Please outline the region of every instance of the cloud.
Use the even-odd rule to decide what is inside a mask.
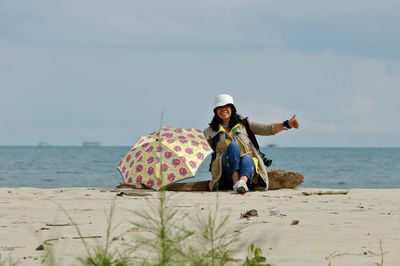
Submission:
[[[301,123],[301,129],[296,131],[296,139],[290,133],[277,136],[271,140],[288,145],[342,145],[354,142],[363,145],[381,133],[381,145],[400,145],[398,138],[384,136],[400,132],[399,126],[393,124],[399,113],[397,105],[400,85],[399,36],[392,33],[397,31],[399,3],[390,0],[384,4],[374,1],[331,2],[323,1],[246,1],[211,0],[207,1],[120,1],[113,3],[106,1],[69,1],[60,3],[50,1],[0,2],[0,88],[0,140],[6,144],[30,144],[49,139],[51,143],[77,144],[93,136],[108,144],[129,145],[140,136],[158,128],[161,110],[165,110],[165,125],[204,128],[211,119],[214,97],[223,91],[234,96],[240,113],[260,122],[281,122],[296,113]],[[364,129],[370,129],[375,132],[367,135]],[[360,139],[360,133],[365,133],[365,139]]]
[[[383,93],[389,96],[395,96],[400,97],[400,70],[397,65],[397,62],[393,61],[386,61],[374,59],[363,59],[353,65],[352,70],[353,74],[359,82],[359,86],[363,89],[367,91],[379,91],[379,93]]]
[[[232,49],[242,50],[255,49],[280,48],[310,53],[330,51],[349,55],[399,57],[400,36],[395,34],[399,20],[397,15],[400,8],[400,3],[386,0],[384,4],[374,1],[316,1],[228,1],[224,0],[210,1],[187,1],[177,0],[168,2],[152,1],[120,1],[113,3],[106,1],[72,1],[57,3],[50,1],[3,2],[0,6],[0,37],[16,42],[29,43],[37,45],[88,46],[143,49],[184,49],[209,50]]]
[[[375,132],[395,131],[400,133],[400,126],[392,122],[397,120],[398,112],[398,103],[400,100],[400,68],[396,62],[391,61],[364,59],[356,61],[349,69],[346,79],[345,87],[349,93],[348,99],[342,107],[343,112],[350,117],[352,122],[348,126],[360,131],[369,130]]]
[[[357,131],[384,132],[386,128],[380,119],[377,109],[373,101],[366,97],[359,94],[356,94],[351,101],[350,106],[345,107],[343,111],[350,117],[353,122],[349,125],[347,130],[352,130],[356,129]]]

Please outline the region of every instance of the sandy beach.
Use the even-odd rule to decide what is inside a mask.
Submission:
[[[229,227],[233,229],[240,227],[242,234],[241,243],[242,249],[232,254],[234,258],[242,259],[246,257],[249,244],[254,243],[261,248],[268,263],[275,265],[358,265],[374,265],[381,262],[381,253],[380,240],[382,244],[384,265],[398,265],[400,260],[400,189],[373,190],[369,189],[352,189],[346,194],[322,195],[313,194],[308,196],[302,192],[312,193],[342,190],[300,188],[248,193],[243,195],[227,192],[218,193],[219,206],[218,213],[222,216],[229,214]],[[60,207],[64,208],[81,230],[82,236],[91,238],[86,239],[87,243],[93,247],[104,242],[107,224],[106,214],[109,210],[112,201],[116,197],[116,206],[113,223],[119,225],[114,232],[120,238],[114,243],[117,247],[129,243],[133,243],[139,234],[144,234],[139,230],[135,230],[130,221],[135,220],[135,214],[131,212],[149,210],[149,204],[157,200],[158,192],[140,191],[145,194],[115,196],[121,191],[114,191],[85,188],[49,189],[25,188],[0,188],[0,250],[3,260],[8,256],[21,265],[40,265],[45,255],[45,251],[35,249],[47,240],[45,248],[52,247],[57,265],[78,265],[76,257],[85,254],[85,249],[76,231]],[[217,192],[167,192],[171,205],[175,206],[180,213],[186,213],[192,217],[208,215],[208,210],[214,210]],[[241,214],[252,209],[256,209],[259,217],[241,218]],[[279,215],[270,215],[270,210],[273,206],[279,209]]]

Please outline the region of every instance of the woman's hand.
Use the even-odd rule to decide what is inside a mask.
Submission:
[[[291,128],[298,128],[299,126],[299,124],[296,118],[296,114],[295,113],[289,121],[288,119],[288,123]]]
[[[277,133],[283,130],[284,130],[288,129],[287,125],[289,125],[290,128],[296,128],[296,130],[299,126],[299,124],[296,118],[296,114],[294,114],[290,120],[287,120],[288,123],[287,124],[285,128],[284,124],[286,121],[284,123],[277,123],[275,125],[275,133]]]

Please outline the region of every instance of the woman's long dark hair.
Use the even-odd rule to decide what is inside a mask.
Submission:
[[[231,107],[232,111],[229,123],[229,128],[230,128],[234,127],[237,123],[242,122],[243,118],[237,113],[235,107]],[[214,131],[218,131],[219,130],[219,126],[222,122],[222,121],[218,116],[216,113],[216,109],[214,109],[214,116],[212,120],[209,124],[209,125]]]

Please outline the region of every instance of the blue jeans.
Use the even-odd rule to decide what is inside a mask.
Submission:
[[[253,159],[250,155],[246,155],[241,158],[241,152],[239,144],[235,142],[230,143],[222,156],[222,174],[221,179],[226,182],[223,183],[233,184],[232,174],[235,170],[239,170],[239,178],[242,176],[248,176],[248,182],[251,186],[252,180],[255,174],[255,167]]]

